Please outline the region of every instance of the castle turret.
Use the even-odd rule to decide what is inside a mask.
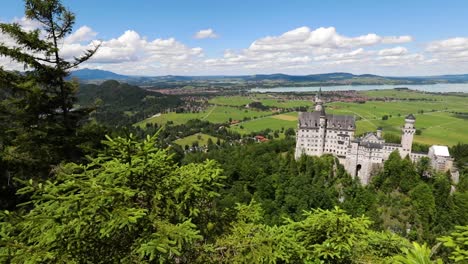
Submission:
[[[382,128],[380,127],[378,127],[376,133],[376,137],[377,135],[378,139],[382,139]]]
[[[319,125],[318,134],[318,149],[319,155],[322,155],[324,152],[325,145],[326,129],[327,131],[326,124],[327,120],[326,119],[326,115],[324,106],[321,106],[320,113]]]
[[[315,97],[315,111],[319,112],[323,110],[323,102],[321,98],[321,87],[320,87],[318,92]]]
[[[411,114],[409,114],[405,119],[405,124],[403,128],[402,129],[402,134],[401,143],[402,147],[400,150],[400,154],[403,158],[404,157],[411,153],[413,138],[416,130],[414,126],[416,118]]]

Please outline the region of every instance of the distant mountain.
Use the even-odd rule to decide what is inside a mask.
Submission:
[[[109,71],[87,69],[83,69],[72,72],[71,77],[76,77],[82,82],[90,82],[99,83],[103,81],[113,79],[127,82],[135,85],[156,86],[163,88],[179,87],[184,85],[203,86],[209,83],[224,86],[235,83],[239,86],[267,86],[271,87],[285,85],[293,85],[297,86],[306,85],[350,85],[373,84],[387,84],[394,85],[417,84],[452,83],[461,83],[468,82],[468,74],[452,75],[428,76],[390,77],[370,74],[355,75],[350,73],[340,72],[319,74],[303,75],[291,75],[278,73],[274,74],[241,75],[237,76],[179,76],[175,75],[159,76],[130,76],[117,74]]]
[[[89,69],[85,68],[85,69],[76,70],[71,73],[70,78],[77,78],[82,81],[95,80],[123,80],[131,78],[128,76],[117,74],[109,71],[93,69]]]

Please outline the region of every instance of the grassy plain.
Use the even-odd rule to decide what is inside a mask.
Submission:
[[[261,102],[264,106],[282,108],[291,108],[305,106],[309,107],[313,105],[312,101],[306,100],[285,100],[281,98],[277,98],[274,96],[270,96],[266,94],[255,94],[248,96],[221,96],[210,99],[208,103],[212,104],[228,106],[244,106],[248,104],[256,101]]]
[[[246,117],[251,118],[266,116],[274,114],[272,111],[259,111],[251,109],[242,109],[235,107],[213,105],[208,108],[204,111],[197,113],[176,113],[174,112],[162,114],[148,118],[136,124],[140,126],[144,126],[148,123],[155,123],[159,125],[163,125],[170,121],[171,121],[175,124],[181,124],[185,123],[189,120],[194,119],[199,119],[208,121],[214,123],[224,123],[229,122],[229,119],[236,120],[242,120]]]
[[[281,130],[282,128],[286,129],[291,128],[297,128],[297,112],[293,112],[295,116],[291,115],[287,115],[283,114],[279,116],[287,116],[289,120],[285,120],[284,118],[279,118],[278,119],[278,115],[270,116],[249,121],[234,125],[231,126],[230,129],[237,132],[241,134],[248,134],[252,132],[257,132],[262,131],[267,129],[276,130]]]
[[[187,145],[191,146],[193,142],[198,142],[199,146],[204,146],[208,144],[208,140],[211,139],[215,144],[218,139],[218,138],[205,134],[201,133],[197,133],[197,134],[192,135],[179,139],[173,142],[183,147],[186,145]]]

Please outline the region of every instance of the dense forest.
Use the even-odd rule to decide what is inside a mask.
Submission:
[[[114,80],[108,80],[99,85],[93,84],[81,84],[77,93],[78,104],[84,106],[95,108],[95,111],[91,113],[91,117],[95,119],[102,124],[114,126],[127,126],[149,117],[157,113],[161,113],[169,109],[175,109],[183,103],[178,97],[170,95],[164,95],[158,92],[148,91],[136,86],[132,86],[124,83],[120,83]]]
[[[416,164],[394,152],[368,186],[363,186],[349,175],[333,156],[293,158],[294,133],[265,143],[239,142],[239,136],[206,121],[194,120],[182,125],[136,127],[124,126],[136,116],[143,116],[179,103],[178,98],[146,91],[134,86],[111,81],[98,85],[81,85],[68,79],[70,71],[93,56],[100,45],[69,62],[60,56],[60,41],[72,32],[75,16],[57,0],[25,0],[26,17],[42,24],[42,29],[26,31],[16,24],[0,23],[1,32],[15,40],[18,45],[13,47],[0,43],[0,54],[25,65],[29,70],[22,72],[0,70],[0,263],[443,263],[468,263],[468,144],[458,144],[450,149],[461,172],[459,183],[453,182],[449,175],[432,171],[424,158]],[[187,151],[172,143],[177,135],[188,135],[200,131],[221,138],[202,151]],[[112,123],[103,113],[113,114]]]

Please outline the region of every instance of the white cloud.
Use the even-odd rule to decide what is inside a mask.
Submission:
[[[213,29],[209,28],[208,29],[204,29],[197,32],[194,36],[194,38],[199,39],[213,38],[217,38],[218,36],[214,31]]]
[[[189,47],[173,38],[164,39],[160,38],[149,40],[145,37],[140,36],[136,31],[130,30],[125,31],[120,37],[99,41],[94,40],[99,35],[93,29],[87,26],[83,26],[78,29],[68,36],[63,41],[60,45],[60,52],[63,57],[70,60],[78,56],[82,55],[85,50],[95,48],[99,43],[101,46],[95,55],[82,66],[93,68],[100,68],[127,74],[151,75],[166,74],[176,74],[180,72],[187,72],[192,68],[196,68],[200,61],[204,55],[202,49],[198,47]],[[0,63],[4,68],[18,70],[23,70],[24,66],[4,57],[0,57]],[[39,25],[23,18],[13,20],[28,30],[37,28]],[[0,42],[11,47],[15,46],[15,42],[7,36],[0,33]]]
[[[30,31],[42,28],[42,24],[39,22],[35,20],[31,20],[25,17],[23,17],[19,18],[15,17],[12,22],[15,23],[19,24],[24,30],[29,31]]]
[[[308,27],[300,27],[276,36],[268,36],[255,40],[248,48],[238,51],[227,50],[222,58],[211,58],[204,61],[209,68],[217,68],[239,73],[253,73],[245,70],[253,68],[263,73],[274,72],[282,72],[300,74],[306,74],[318,71],[323,72],[328,70],[333,71],[344,71],[357,72],[361,66],[374,66],[373,74],[376,68],[386,67],[380,64],[390,65],[389,63],[377,60],[378,56],[402,55],[408,52],[405,47],[395,47],[379,51],[367,50],[372,47],[413,41],[411,36],[382,36],[372,33],[352,37],[339,34],[334,27],[321,27],[313,30]]]
[[[458,37],[454,38],[452,38],[444,40],[434,41],[430,43],[427,47],[427,51],[434,52],[444,52],[442,53],[449,52],[463,52],[468,50],[468,38]]]
[[[128,74],[176,74],[178,68],[183,69],[191,66],[195,67],[199,58],[203,57],[203,51],[200,47],[191,48],[173,38],[163,39],[159,38],[150,41],[140,35],[136,31],[128,30],[117,38],[106,40],[101,42],[101,46],[96,54],[87,63],[88,66],[93,67],[101,66],[111,70],[120,69],[120,72]],[[80,46],[78,47],[76,43],[67,45],[69,53],[66,56],[75,56],[79,49],[83,50],[97,44],[92,42],[86,46]]]
[[[87,41],[89,41],[94,40],[98,33],[92,30],[90,27],[86,26],[83,26],[68,36],[65,40],[65,42],[70,43],[82,42]]]
[[[437,60],[440,63],[446,63],[457,64],[457,62],[464,63],[465,68],[467,67],[466,63],[468,60],[468,38],[464,37],[455,37],[457,38],[452,38],[444,40],[434,41],[428,44],[426,48],[427,52],[432,55],[433,59]]]
[[[41,25],[39,22],[28,19],[25,17],[19,18],[15,17],[9,22],[4,21],[0,21],[2,23],[16,23],[21,26],[24,30],[29,31],[40,29]],[[0,67],[2,67],[5,69],[17,70],[20,71],[25,70],[25,65],[21,64],[6,57],[0,56]],[[0,32],[0,43],[8,47],[16,47],[18,46],[15,40],[9,36]]]
[[[314,29],[307,27],[300,27],[275,36],[266,36],[253,41],[243,49],[226,49],[222,56],[205,57],[203,48],[191,47],[173,38],[159,38],[149,39],[133,30],[127,30],[117,37],[99,41],[94,40],[100,36],[90,26],[82,26],[72,33],[61,44],[61,55],[68,59],[81,55],[86,50],[100,43],[101,47],[91,60],[85,63],[83,67],[111,70],[117,73],[139,75],[159,75],[172,74],[187,75],[275,73],[280,72],[292,74],[308,74],[320,72],[330,72],[343,71],[355,73],[369,73],[385,75],[422,75],[448,73],[460,73],[468,69],[468,38],[460,37],[430,42],[422,49],[417,47],[410,50],[404,45],[414,39],[410,36],[384,36],[372,33],[355,36],[346,36],[337,32],[334,27],[322,27]],[[5,68],[23,70],[23,66],[0,56],[0,64]],[[14,20],[28,30],[37,29],[40,25],[24,18]],[[203,38],[215,37],[216,33],[211,28],[197,32],[196,37]],[[0,41],[7,45],[14,45],[13,41],[0,33]]]
[[[406,48],[400,46],[396,47],[387,49],[383,49],[378,52],[378,55],[381,56],[400,56],[408,53],[408,51]]]
[[[426,63],[432,67],[429,70],[439,73],[450,74],[463,74],[467,73],[468,65],[468,37],[456,37],[443,40],[439,40],[428,43],[426,47],[425,52],[428,58]]]
[[[311,49],[318,48],[338,49],[359,47],[364,46],[369,46],[381,44],[389,44],[409,42],[412,41],[412,37],[408,36],[381,36],[371,33],[355,37],[348,37],[338,34],[334,27],[322,27],[312,30],[308,27],[302,27],[286,32],[279,36],[273,37],[270,36],[254,41],[249,48],[250,49],[256,51],[281,51],[293,49],[304,51],[310,51]]]

